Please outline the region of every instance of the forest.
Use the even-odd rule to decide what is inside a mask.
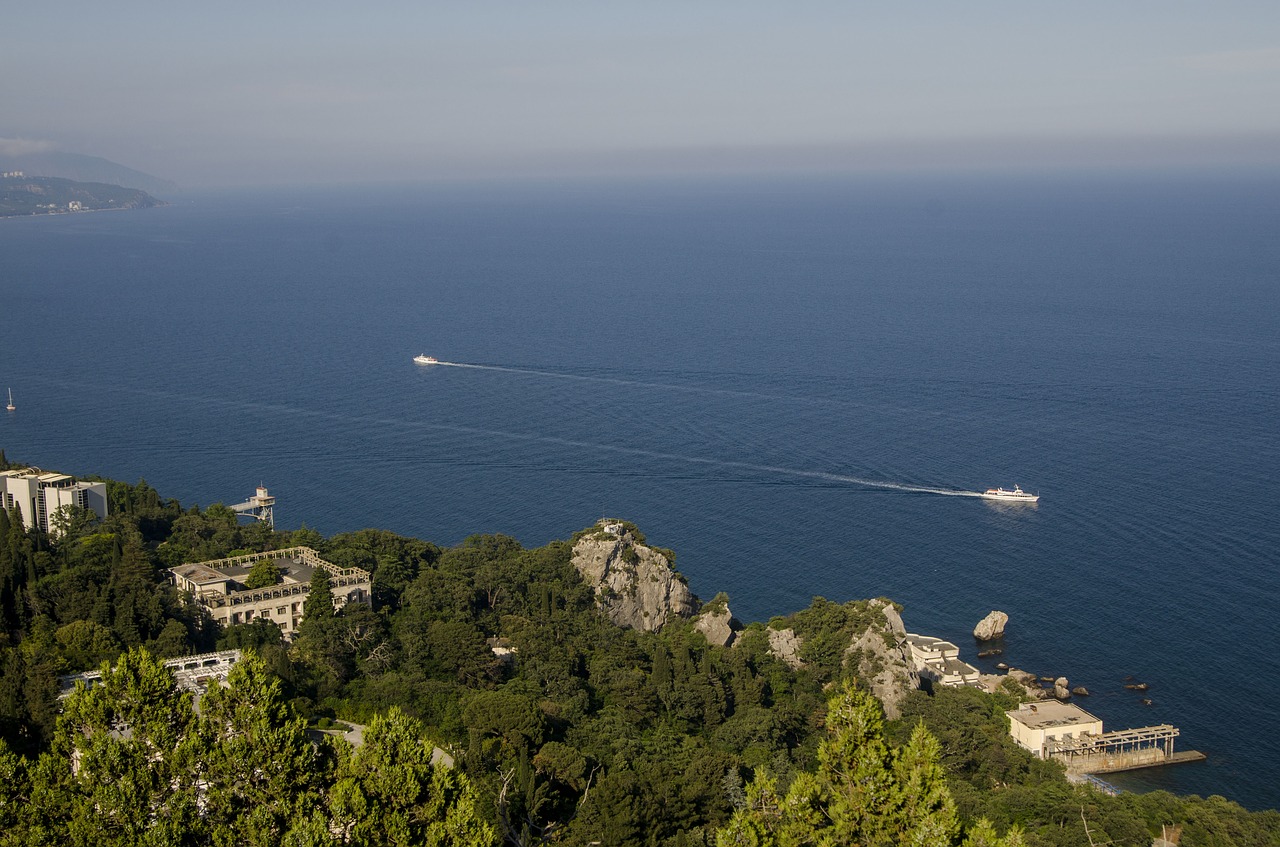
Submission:
[[[530,550],[504,535],[473,536],[450,548],[372,528],[326,537],[311,528],[280,532],[260,523],[242,525],[226,506],[185,507],[148,486],[108,480],[109,518],[65,509],[54,535],[25,529],[16,511],[0,517],[0,844],[421,844],[688,847],[695,845],[1144,845],[1175,827],[1182,845],[1279,845],[1280,811],[1251,812],[1223,797],[1182,797],[1162,792],[1113,796],[1067,782],[1060,765],[1033,757],[1010,740],[1004,711],[1015,706],[1015,694],[956,689],[911,693],[891,721],[842,651],[864,620],[868,602],[815,599],[809,608],[745,627],[731,647],[716,646],[683,619],[652,633],[622,628],[608,620],[570,560],[575,537]],[[374,602],[334,610],[322,585],[313,585],[299,633],[288,643],[269,621],[222,628],[168,580],[167,567],[300,545],[310,546],[335,565],[372,572]],[[161,659],[233,647],[246,652],[229,679],[194,702],[176,688]],[[800,669],[781,661],[769,648],[770,628],[791,627],[802,640]],[[59,676],[102,667],[104,683],[58,701]],[[358,749],[316,731],[363,725],[365,742]],[[434,747],[453,762],[432,764]]]

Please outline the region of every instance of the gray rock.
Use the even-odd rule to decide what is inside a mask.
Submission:
[[[792,629],[777,630],[770,628],[768,632],[770,653],[793,669],[801,669],[804,665],[798,654],[802,642]]]
[[[643,544],[619,522],[601,521],[594,530],[580,538],[573,548],[572,563],[595,593],[597,604],[615,624],[627,628],[655,632],[675,618],[691,618],[697,610],[697,600],[678,573],[674,571],[665,555]]]
[[[981,641],[993,640],[1003,636],[1005,627],[1009,619],[1006,613],[999,611],[992,611],[978,623],[973,632],[975,638]]]
[[[1039,680],[1035,674],[1015,668],[1009,668],[1006,678],[1011,678],[1021,686],[1030,699],[1038,700],[1047,699],[1050,695],[1047,691],[1040,687]]]
[[[1090,694],[1086,687],[1082,686],[1078,686],[1072,689],[1071,693],[1076,696],[1089,696]]]
[[[1071,693],[1067,678],[1063,677],[1059,677],[1054,682],[1054,697],[1060,700],[1065,700],[1071,698]]]
[[[919,675],[915,669],[902,620],[895,607],[886,600],[868,600],[871,608],[880,612],[883,622],[878,621],[854,638],[845,652],[845,662],[857,661],[855,671],[884,706],[886,717],[893,720],[901,715],[899,705],[906,695],[920,686]]]
[[[740,628],[739,622],[733,618],[727,602],[719,603],[714,601],[705,607],[695,620],[694,628],[705,636],[709,643],[717,646],[728,647],[733,643]]]

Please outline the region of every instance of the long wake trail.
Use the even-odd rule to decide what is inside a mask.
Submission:
[[[508,366],[471,363],[438,361],[431,366],[472,369],[561,380],[597,383],[628,387],[681,392],[696,394],[814,405],[859,408],[869,408],[867,404],[833,398],[796,395],[784,395],[734,389],[672,383],[663,383],[603,376],[586,375]],[[913,414],[931,414],[927,411],[912,409]]]
[[[178,401],[219,408],[347,423],[393,427],[408,430],[440,431],[514,441],[548,444],[598,452],[635,456],[690,465],[748,471],[781,476],[849,484],[871,488],[956,497],[981,497],[979,492],[948,488],[913,485],[821,471],[800,469],[735,460],[719,459],[540,435],[468,426],[372,416],[350,415],[322,411],[289,404],[226,399],[132,387],[118,387],[111,390],[164,400]],[[36,378],[47,384],[76,389],[102,390],[102,385],[43,378]],[[478,367],[500,369],[493,366],[465,365],[454,364],[455,367]]]

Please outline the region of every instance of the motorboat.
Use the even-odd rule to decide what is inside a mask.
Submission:
[[[423,365],[430,365],[439,364],[439,359],[423,354],[414,357],[413,361],[418,364]]]
[[[1029,503],[1036,503],[1040,496],[1027,493],[1016,484],[1012,490],[1007,490],[1001,487],[988,489],[980,496],[985,499]]]

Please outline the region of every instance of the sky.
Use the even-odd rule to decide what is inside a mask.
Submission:
[[[0,19],[0,150],[52,148],[103,157],[188,186],[413,180],[473,176],[1088,165],[1211,166],[1237,164],[1280,168],[1280,3],[1237,0],[1097,2],[857,2],[728,0],[387,2],[173,2],[169,0],[48,0],[11,4]]]

